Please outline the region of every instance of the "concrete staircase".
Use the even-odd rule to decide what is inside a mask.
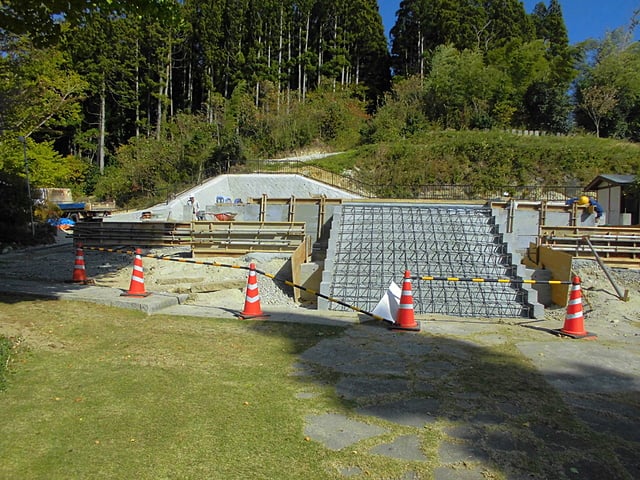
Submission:
[[[409,270],[412,276],[425,276],[496,279],[500,278],[523,279],[526,272],[524,267],[513,263],[514,257],[488,207],[469,205],[384,204],[349,202],[335,210],[320,290],[324,294],[366,311],[372,311],[393,280],[401,287],[404,271]],[[544,316],[544,307],[537,302],[537,292],[528,284],[514,283],[414,280],[412,288],[415,314],[437,314],[494,318],[507,317],[540,318]],[[319,309],[344,310],[348,308],[321,298],[317,301]]]

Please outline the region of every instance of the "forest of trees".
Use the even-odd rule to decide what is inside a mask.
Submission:
[[[388,44],[376,0],[13,0],[5,0],[0,8],[0,182],[8,185],[25,176],[23,149],[28,151],[31,180],[38,187],[70,187],[80,194],[112,198],[122,203],[152,198],[252,158],[270,157],[307,149],[347,149],[368,143],[397,142],[422,132],[443,129],[526,129],[565,134],[582,133],[636,142],[640,140],[640,43],[632,41],[640,11],[624,25],[600,38],[570,46],[559,0],[540,1],[532,12],[526,12],[520,0],[402,0]]]

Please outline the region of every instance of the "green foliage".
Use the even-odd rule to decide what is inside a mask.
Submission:
[[[233,129],[237,124],[232,120],[231,132],[223,134],[221,145],[217,140],[217,126],[207,122],[202,117],[181,114],[175,116],[167,125],[163,135],[160,139],[141,137],[133,140],[119,149],[112,164],[107,167],[104,175],[97,180],[94,194],[100,198],[114,199],[119,205],[146,206],[155,202],[166,200],[168,194],[188,185],[201,182],[207,176],[219,174],[244,159],[242,140],[237,134],[233,134]]]
[[[498,2],[471,2],[462,6],[460,2],[448,0],[406,0],[401,2],[396,24],[391,31],[393,38],[393,68],[399,75],[408,76],[422,73],[423,58],[429,59],[435,50],[444,45],[448,45],[458,50],[473,50],[484,53],[500,48],[514,40],[525,42],[532,41],[534,28],[521,3],[516,0],[505,0]]]
[[[373,0],[341,0],[289,2],[237,0],[200,2],[99,0],[95,2],[49,0],[44,2],[9,0],[3,8],[0,67],[0,131],[13,133],[0,139],[0,169],[22,178],[25,170],[17,135],[27,136],[29,159],[34,186],[71,187],[76,194],[100,196],[133,206],[165,199],[169,192],[232,168],[248,159],[283,156],[302,151],[347,150],[358,145],[384,143],[370,149],[373,160],[400,168],[389,181],[413,184],[440,178],[473,183],[482,189],[502,180],[547,182],[544,170],[527,164],[539,158],[552,158],[559,181],[570,176],[556,150],[536,152],[491,136],[462,146],[429,144],[440,129],[525,128],[570,134],[574,117],[580,128],[614,138],[640,140],[640,47],[621,31],[614,31],[604,39],[570,49],[559,0],[540,2],[528,16],[519,0],[461,3],[451,0],[404,0],[392,31],[394,79],[391,89],[390,60],[377,3]],[[616,90],[615,105],[594,121],[584,107],[585,93],[602,90],[603,85]],[[422,150],[431,164],[411,178],[413,157]],[[606,165],[607,158],[579,152],[579,163]],[[61,39],[58,43],[34,44],[33,39]],[[575,90],[569,87],[578,74]],[[576,91],[575,102],[567,94]]]
[[[76,191],[80,191],[88,168],[85,162],[76,157],[62,157],[54,148],[53,142],[49,141],[38,143],[27,137],[26,142],[26,154],[31,185],[35,188],[55,187],[70,188]],[[0,170],[22,179],[26,179],[26,170],[24,144],[16,138],[0,138]]]
[[[601,136],[630,139],[634,141],[640,140],[640,59],[640,43],[629,43],[628,37],[620,31],[613,31],[601,41],[595,41],[583,44],[582,53],[586,61],[581,65],[576,92],[577,103],[576,120],[578,125]],[[602,95],[608,91],[610,95]]]
[[[427,130],[430,124],[425,113],[422,86],[422,81],[415,75],[406,79],[396,79],[393,90],[385,96],[384,104],[372,119],[368,121],[362,132],[363,142],[368,143],[388,142],[407,137],[419,132]]]
[[[63,17],[72,24],[81,23],[87,13],[91,11],[100,11],[121,14],[127,13],[136,15],[143,14],[154,16],[171,16],[176,4],[171,0],[138,0],[134,2],[127,0],[5,0],[2,4],[2,15],[0,15],[0,30],[17,34],[28,34],[40,44],[50,44],[59,41],[63,29],[59,18]]]
[[[226,172],[250,158],[271,157],[302,150],[346,149],[353,148],[360,140],[360,131],[368,117],[365,113],[365,104],[350,98],[347,92],[318,91],[310,93],[306,102],[293,104],[289,112],[266,114],[256,108],[244,86],[240,84],[235,90],[232,98],[218,105],[216,116],[220,120],[210,124],[205,117],[183,114],[175,115],[167,124],[160,139],[149,137],[133,139],[117,151],[114,162],[106,168],[104,176],[97,179],[94,194],[100,198],[114,199],[119,205],[144,206],[166,199],[167,194],[193,183],[201,182],[204,178]],[[90,169],[86,172],[87,178],[92,178]]]
[[[363,149],[354,149],[341,153],[332,155],[316,160],[311,160],[304,163],[307,165],[311,165],[316,166],[324,170],[338,174],[345,175],[345,174],[349,175],[353,174],[353,169],[356,162],[362,154]]]
[[[2,44],[6,54],[0,57],[0,68],[11,73],[1,76],[0,85],[0,99],[7,99],[0,104],[0,128],[22,134],[27,137],[37,134],[46,141],[62,130],[80,125],[80,102],[87,84],[73,69],[65,52],[55,48],[37,49],[23,39],[12,39]]]
[[[546,55],[546,47],[544,41],[540,39],[526,42],[516,39],[506,44],[502,47],[488,52],[486,56],[487,62],[504,72],[508,74],[513,91],[514,99],[521,99],[531,84],[542,81],[550,77],[551,72],[551,67]]]
[[[154,203],[174,190],[174,185],[179,184],[177,177],[179,173],[175,159],[179,158],[179,150],[167,141],[158,141],[148,138],[139,138],[119,148],[117,153],[115,162],[107,167],[104,174],[96,183],[94,193],[98,198],[113,199],[120,205],[127,205],[140,207]]]
[[[500,71],[490,66],[486,66],[480,52],[467,50],[461,52],[450,46],[442,46],[437,48],[432,61],[430,74],[425,81],[425,107],[428,115],[432,121],[441,125],[445,128],[488,128],[492,126],[492,111],[495,99],[503,96],[501,92],[508,83],[508,78]]]
[[[0,170],[0,203],[3,207],[3,211],[0,217],[0,248],[5,245],[35,245],[41,243],[52,243],[54,231],[47,225],[35,222],[32,228],[30,224],[32,213],[29,209],[34,207],[33,199],[27,196],[27,185],[24,178],[9,172]]]
[[[336,149],[353,148],[360,140],[360,131],[368,117],[365,113],[366,104],[350,97],[347,92],[339,92],[335,93],[319,90],[309,96],[307,103],[300,109],[300,113],[313,119],[315,133],[313,141],[320,140],[324,144]]]
[[[538,82],[531,84],[524,97],[524,106],[526,114],[526,124],[529,129],[540,129],[548,132],[561,133],[567,133],[570,131],[569,116],[571,109],[568,98],[564,89],[544,82]]]
[[[640,166],[640,146],[626,142],[598,139],[592,137],[520,136],[499,132],[449,131],[442,132],[432,131],[404,140],[360,147],[353,155],[353,170],[357,172],[357,179],[378,189],[375,193],[382,196],[393,196],[412,195],[420,185],[433,184],[451,184],[468,185],[478,192],[489,192],[496,187],[530,185],[584,185],[600,173],[612,173],[627,174],[637,171]]]

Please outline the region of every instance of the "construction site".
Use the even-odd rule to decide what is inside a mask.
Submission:
[[[308,417],[303,434],[330,450],[354,449],[363,442],[373,445],[366,453],[408,463],[402,479],[427,478],[434,480],[498,478],[631,479],[640,477],[639,397],[640,387],[640,228],[629,225],[597,225],[590,207],[561,200],[533,201],[498,196],[484,201],[371,199],[300,175],[264,174],[219,176],[150,208],[76,224],[72,234],[58,232],[58,245],[2,255],[2,292],[99,303],[157,314],[321,324],[345,327],[343,335],[324,339],[300,355],[300,376],[329,371],[337,395],[349,402],[356,417],[329,412]],[[494,391],[489,395],[459,389],[458,372],[475,367],[476,356],[494,350],[524,357],[586,429],[568,432],[540,417],[530,418],[536,401],[515,391]],[[327,478],[370,478],[355,462],[338,465]],[[427,457],[418,435],[425,427],[437,431],[436,459]],[[407,430],[403,436],[375,440],[390,422]],[[538,376],[504,370],[496,375],[530,381]],[[535,473],[522,459],[530,454],[539,459]],[[78,244],[84,249],[79,282],[73,282],[78,271]],[[392,296],[400,297],[400,310],[393,310],[388,302]],[[423,477],[417,465],[428,465],[430,474]],[[607,449],[592,444],[595,435]],[[190,197],[201,207],[195,212]]]
[[[600,264],[640,268],[640,229],[629,226],[595,226],[593,214],[584,206],[557,201],[533,202],[499,198],[485,202],[436,202],[369,199],[299,175],[256,175],[226,175],[214,178],[162,204],[140,211],[114,215],[99,222],[78,223],[73,238],[87,247],[112,248],[137,248],[184,247],[191,258],[237,258],[252,254],[288,259],[279,277],[305,288],[294,288],[290,293],[295,302],[316,306],[320,310],[346,310],[344,303],[367,312],[372,311],[393,282],[399,285],[406,270],[417,280],[412,283],[415,313],[490,318],[543,318],[546,305],[565,305],[572,278],[572,258],[596,258]],[[188,203],[189,197],[195,197],[200,205],[200,221]]]

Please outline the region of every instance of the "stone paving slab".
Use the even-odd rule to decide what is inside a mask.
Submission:
[[[484,470],[472,468],[470,469],[464,466],[460,467],[454,467],[449,466],[445,467],[439,467],[434,470],[434,480],[488,480]]]
[[[405,435],[397,437],[393,442],[381,444],[369,450],[373,454],[383,455],[393,458],[411,461],[425,461],[429,459],[426,456],[422,451],[420,445],[420,439],[415,435]]]
[[[383,428],[350,419],[344,415],[332,413],[331,414],[315,415],[307,417],[307,425],[304,431],[305,435],[312,439],[322,443],[328,448],[334,450],[340,450],[346,447],[349,447],[362,440],[384,434],[388,431]]]
[[[489,458],[487,454],[484,450],[478,448],[471,444],[467,443],[454,442],[450,440],[441,441],[438,451],[439,459],[442,464],[463,464],[483,462],[487,462]]]
[[[530,342],[517,344],[517,348],[532,361],[549,382],[560,391],[569,392],[609,393],[623,391],[640,391],[640,338],[635,348],[630,345],[626,352],[615,349],[595,341],[580,341],[576,342],[566,341],[550,343]]]
[[[427,425],[435,423],[438,417],[438,412],[440,408],[440,403],[437,399],[421,398],[401,400],[394,402],[363,407],[357,410],[360,414],[377,417],[401,425],[416,427],[421,428]]]
[[[638,392],[640,373],[637,369],[635,354],[627,366],[625,351],[607,345],[570,341],[536,330],[529,330],[516,325],[478,325],[472,321],[463,338],[459,337],[465,330],[460,322],[429,322],[427,326],[438,334],[388,334],[382,329],[366,324],[346,330],[343,335],[325,339],[301,355],[301,362],[338,373],[335,390],[357,405],[356,412],[364,416],[418,429],[433,428],[444,433],[434,460],[417,445],[424,462],[433,461],[440,465],[433,470],[432,480],[487,479],[499,473],[509,480],[559,478],[566,479],[575,478],[575,471],[585,480],[600,480],[617,468],[616,462],[622,462],[621,479],[637,479],[640,445],[631,424],[638,425],[635,405],[616,401],[606,394],[613,392]],[[544,418],[531,419],[529,407],[513,398],[502,398],[498,391],[495,399],[472,391],[459,391],[448,396],[444,404],[437,394],[443,386],[448,390],[461,369],[473,368],[474,359],[484,348],[509,343],[514,335],[529,340],[517,343],[517,348],[561,394],[570,386],[574,391],[572,397],[563,396],[575,416],[597,432],[605,432],[633,443],[631,447],[618,449],[615,457],[591,466],[590,457],[602,457],[589,438],[561,430],[552,424],[546,426]],[[403,433],[391,441],[386,440],[368,451],[406,461],[414,445],[403,444],[412,435]],[[565,464],[559,460],[546,472],[527,471],[528,459],[537,456],[552,458],[564,452]],[[533,375],[532,373],[513,371],[505,375]],[[596,421],[583,418],[597,410]],[[399,387],[404,380],[407,386],[403,393]],[[491,333],[491,329],[500,329],[506,333]],[[541,381],[532,376],[531,383]],[[586,399],[583,392],[592,392]]]

